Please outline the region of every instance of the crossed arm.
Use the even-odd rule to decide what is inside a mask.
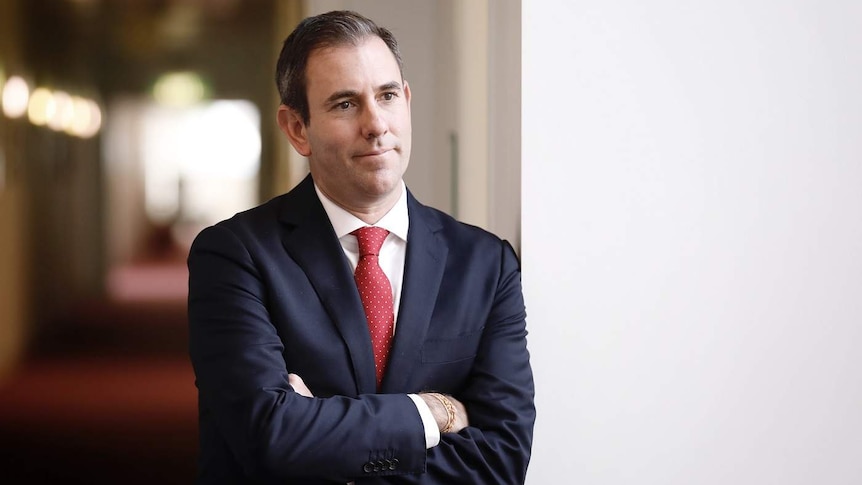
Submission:
[[[524,315],[517,261],[509,246],[502,247],[500,278],[467,384],[449,397],[455,411],[455,422],[436,447],[426,450],[422,423],[414,404],[405,394],[371,394],[308,399],[313,393],[297,377],[288,375],[283,354],[285,346],[271,321],[266,302],[270,297],[263,274],[242,240],[225,227],[203,231],[190,253],[190,297],[189,304],[191,352],[202,408],[213,432],[247,475],[270,479],[297,478],[373,484],[490,484],[523,483],[530,452],[534,416],[532,379],[526,349]],[[371,460],[384,460],[397,455],[401,466],[397,471],[362,475],[363,464]],[[432,395],[421,394],[442,431],[448,423],[448,410]]]
[[[469,419],[465,406],[459,401],[451,395],[441,395],[444,400],[439,399],[430,393],[419,393],[418,395],[425,403],[431,412],[440,433],[457,433],[469,425]],[[303,396],[313,398],[313,394],[299,375],[290,373],[288,376],[288,382],[294,390],[294,391]],[[447,407],[444,403],[446,401],[450,402],[451,408]]]

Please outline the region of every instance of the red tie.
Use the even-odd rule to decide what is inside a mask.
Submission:
[[[377,390],[380,389],[390,349],[394,325],[393,297],[390,282],[379,265],[378,256],[381,247],[389,232],[383,228],[367,226],[356,230],[351,233],[356,236],[359,244],[360,257],[354,275],[368,323],[373,349],[376,371]]]

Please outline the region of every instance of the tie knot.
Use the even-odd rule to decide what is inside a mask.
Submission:
[[[389,232],[383,228],[371,226],[367,226],[358,229],[350,233],[357,237],[359,247],[360,257],[371,255],[378,255],[382,245]]]

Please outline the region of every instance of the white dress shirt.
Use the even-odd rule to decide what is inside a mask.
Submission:
[[[379,265],[390,281],[393,293],[394,319],[393,334],[397,325],[405,262],[409,220],[407,205],[406,186],[402,180],[400,198],[392,208],[374,226],[386,229],[389,233],[380,250],[378,258]],[[358,239],[350,233],[368,224],[331,201],[315,184],[315,191],[330,221],[351,266],[354,272],[359,259]],[[416,406],[422,420],[425,431],[426,449],[436,446],[440,440],[440,433],[433,415],[425,402],[417,394],[408,394]]]

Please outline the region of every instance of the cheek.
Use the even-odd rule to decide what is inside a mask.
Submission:
[[[343,129],[340,130],[333,126],[332,129],[323,132],[324,134],[318,137],[318,143],[322,150],[323,150],[330,154],[334,154],[345,151],[350,146],[351,140],[347,133],[345,133]]]
[[[409,112],[405,112],[396,118],[394,125],[394,129],[399,135],[401,137],[405,139],[409,139],[411,132],[411,121]]]
[[[333,154],[337,151],[338,143],[334,140],[332,136],[316,136],[311,139],[313,153],[317,156],[322,157],[331,158]]]

